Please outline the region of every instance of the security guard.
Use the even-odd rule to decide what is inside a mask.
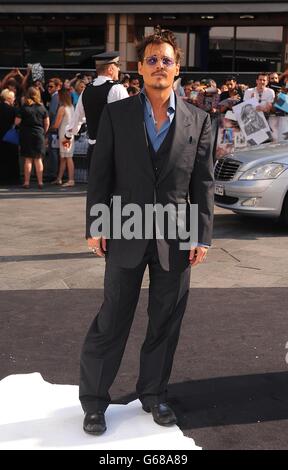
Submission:
[[[96,60],[96,66],[97,78],[89,85],[88,85],[80,96],[76,106],[72,122],[67,125],[65,133],[65,138],[62,144],[69,147],[72,136],[77,134],[82,124],[86,122],[88,130],[89,140],[89,145],[87,153],[88,165],[89,172],[90,162],[96,140],[97,131],[102,111],[106,104],[126,98],[129,96],[125,87],[121,84],[119,84],[118,79],[120,67],[119,51],[117,51],[103,53],[93,56]]]

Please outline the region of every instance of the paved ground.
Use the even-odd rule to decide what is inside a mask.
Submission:
[[[170,391],[171,399],[178,414],[183,432],[205,449],[288,449],[288,366],[285,360],[288,337],[287,324],[288,290],[288,229],[268,220],[243,219],[226,210],[215,209],[214,243],[206,263],[192,270],[190,299],[172,374]],[[57,383],[77,384],[79,350],[86,330],[103,297],[103,261],[88,254],[83,236],[84,229],[85,186],[47,189],[26,191],[18,188],[0,188],[0,309],[0,340],[1,344],[0,379],[12,373],[40,372],[46,380]],[[148,279],[145,275],[142,293],[123,363],[111,392],[115,402],[125,402],[135,398],[132,393],[137,379],[139,350],[145,329]]]

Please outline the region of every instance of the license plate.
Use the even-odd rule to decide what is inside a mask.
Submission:
[[[217,195],[224,196],[224,186],[222,185],[216,184],[215,187],[215,194]]]

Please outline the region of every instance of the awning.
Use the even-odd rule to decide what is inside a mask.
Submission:
[[[196,14],[227,14],[232,13],[247,14],[288,12],[288,2],[285,0],[279,0],[275,2],[264,0],[255,0],[252,2],[245,0],[240,1],[226,0],[211,0],[205,1],[197,0],[191,1],[179,0],[156,0],[92,0],[80,2],[79,0],[45,0],[40,3],[39,0],[3,0],[0,5],[0,13],[13,13],[17,14],[26,13],[67,13],[67,5],[69,5],[69,13],[123,13],[150,13],[153,6],[153,14],[185,13]]]

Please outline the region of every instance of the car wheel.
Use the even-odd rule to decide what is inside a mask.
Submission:
[[[288,225],[288,191],[285,197],[282,208],[281,215],[281,221],[286,225]]]

